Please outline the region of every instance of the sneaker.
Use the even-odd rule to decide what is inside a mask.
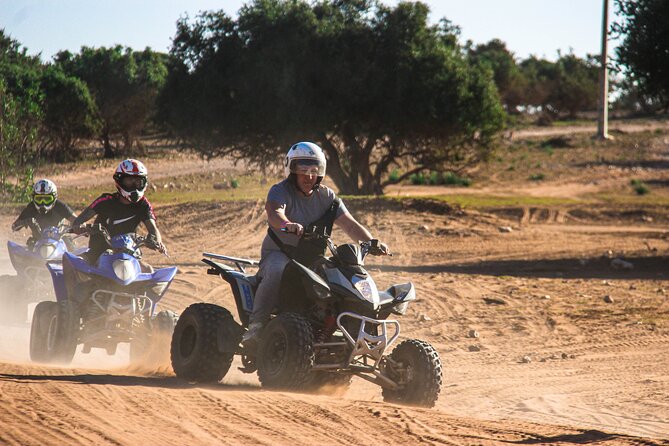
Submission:
[[[255,349],[259,341],[263,326],[263,324],[259,322],[250,323],[248,329],[243,335],[241,343],[244,348],[249,349]]]

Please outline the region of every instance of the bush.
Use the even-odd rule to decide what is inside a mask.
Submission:
[[[232,179],[230,182],[230,184],[231,188],[235,189],[239,187],[239,181],[236,179]]]
[[[543,181],[545,178],[545,174],[541,173],[537,173],[530,175],[529,180],[534,181]]]
[[[650,193],[650,190],[646,184],[641,181],[637,179],[631,179],[630,184],[634,190],[638,195],[644,195]]]
[[[400,176],[400,172],[396,169],[394,169],[390,174],[388,178],[390,182],[395,183],[397,183],[399,180]]]
[[[461,177],[456,174],[452,172],[444,172],[442,178],[443,184],[449,185],[469,187],[471,183],[471,181],[469,178]]]
[[[426,179],[423,173],[416,173],[418,174],[413,174],[409,177],[411,184],[416,185],[422,185],[426,183]]]

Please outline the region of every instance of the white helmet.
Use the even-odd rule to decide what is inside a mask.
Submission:
[[[38,212],[44,214],[54,207],[57,197],[57,188],[54,182],[48,179],[40,179],[33,186],[32,201]]]
[[[126,159],[119,164],[113,176],[117,189],[122,196],[132,202],[136,203],[142,198],[147,187],[147,181],[148,171],[144,165],[140,161],[133,159]]]
[[[301,173],[298,168],[307,168],[309,167],[316,168],[315,172],[319,178],[318,184],[325,175],[326,169],[326,159],[323,150],[317,145],[311,142],[298,142],[291,147],[285,157],[284,164],[285,173],[287,177],[293,174]]]

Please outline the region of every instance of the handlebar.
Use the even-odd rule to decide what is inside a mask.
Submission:
[[[330,236],[327,232],[326,227],[320,227],[316,226],[310,231],[305,230],[301,236],[301,238],[308,241],[313,240],[321,240],[326,241],[330,250],[334,256],[337,256],[336,247],[332,241]],[[363,251],[363,257],[368,254],[380,256],[381,255],[393,256],[392,253],[384,251],[381,247],[381,242],[377,239],[373,239],[371,240],[358,242]],[[281,228],[281,231],[285,233],[291,233],[286,230],[286,228]]]
[[[98,234],[102,236],[107,245],[111,248],[111,237],[106,227],[99,223],[97,224],[89,224],[83,225],[79,228],[71,228],[70,231],[75,233],[89,235]],[[166,248],[160,246],[153,235],[143,236],[134,234],[129,234],[135,242],[135,249],[145,246],[150,249],[155,250],[160,252],[169,258]]]

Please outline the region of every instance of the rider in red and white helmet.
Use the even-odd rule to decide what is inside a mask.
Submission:
[[[113,176],[118,192],[125,198],[136,204],[143,196],[148,184],[147,180],[148,172],[144,164],[137,160],[133,159],[126,159],[119,164]]]
[[[73,231],[78,232],[83,232],[83,224],[94,216],[96,217],[94,224],[100,224],[106,229],[110,236],[135,232],[140,223],[144,224],[149,234],[154,240],[159,251],[166,253],[166,249],[162,242],[161,234],[156,225],[156,220],[152,205],[144,195],[148,184],[148,171],[142,162],[134,159],[126,159],[119,164],[113,176],[117,190],[116,194],[105,193],[92,202],[76,219],[73,224]],[[86,256],[87,260],[91,263],[95,262],[101,253],[105,251],[107,246],[101,235],[97,234],[90,237],[89,250]]]

